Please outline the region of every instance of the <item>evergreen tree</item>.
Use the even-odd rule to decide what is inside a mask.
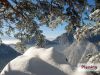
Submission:
[[[42,42],[41,40],[45,37],[43,37],[40,39],[40,37],[43,36],[40,31],[39,28],[42,25],[46,25],[51,28],[55,28],[58,24],[62,24],[63,22],[67,22],[66,26],[67,30],[67,31],[72,32],[75,27],[81,27],[85,23],[84,21],[83,14],[87,9],[88,6],[92,11],[92,8],[95,8],[95,6],[89,5],[88,1],[86,0],[0,0],[0,30],[2,34],[7,33],[8,35],[13,34],[14,34],[15,37],[27,39],[29,40],[30,38],[34,36],[34,37],[38,37],[39,39],[36,39]],[[99,0],[96,0],[96,2],[97,4]],[[88,15],[87,12],[86,15]],[[39,35],[36,34],[39,33]],[[87,18],[89,17],[84,17]],[[98,5],[97,6],[98,8]]]

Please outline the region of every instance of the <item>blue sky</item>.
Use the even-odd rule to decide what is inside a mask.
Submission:
[[[67,31],[65,29],[66,23],[61,24],[63,25],[59,25],[54,29],[52,29],[46,26],[45,25],[40,27],[40,30],[43,30],[43,34],[45,35],[47,39],[52,40],[64,33]]]
[[[40,29],[41,30],[43,31],[43,35],[45,35],[46,39],[51,40],[55,39],[56,37],[61,35],[62,34],[66,32],[65,28],[66,24],[67,23],[62,23],[64,24],[59,25],[54,29],[52,29],[48,27],[45,25],[41,26]],[[9,37],[6,35],[2,36],[2,38],[3,40],[14,39],[13,37]]]

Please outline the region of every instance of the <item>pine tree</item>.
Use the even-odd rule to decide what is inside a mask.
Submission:
[[[40,31],[39,28],[42,25],[46,25],[51,28],[54,28],[58,26],[58,24],[62,24],[63,22],[67,22],[66,27],[67,28],[69,32],[73,32],[73,29],[75,29],[75,27],[81,27],[85,23],[82,15],[89,5],[87,1],[88,0],[0,0],[0,31],[9,35],[12,34],[15,36],[20,38],[21,37],[28,39],[31,39],[34,35],[34,37],[38,37],[42,36],[41,32],[38,36],[37,33],[38,32]],[[39,40],[41,39],[36,39]],[[98,3],[98,0],[97,1]]]

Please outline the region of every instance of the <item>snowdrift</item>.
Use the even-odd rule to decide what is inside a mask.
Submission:
[[[51,47],[52,48],[46,48],[48,49],[43,48],[31,47],[30,49],[26,51],[23,55],[19,56],[18,57],[14,59],[6,65],[4,69],[2,70],[1,75],[68,75],[73,72],[72,71],[72,70],[68,63],[66,62],[66,58],[64,57],[65,56],[56,51]]]

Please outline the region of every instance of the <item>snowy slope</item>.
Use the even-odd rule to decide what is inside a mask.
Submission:
[[[42,48],[32,47],[28,50],[22,55],[16,58],[9,63],[7,65],[3,70],[1,73],[1,75],[69,75],[67,74],[72,73],[71,67],[69,65],[66,61],[65,56],[64,56],[56,51],[52,48],[46,48],[48,49]]]
[[[86,56],[90,54],[91,52],[93,54],[100,51],[100,26],[98,25],[94,26],[91,27],[91,28],[87,26],[84,26],[77,31],[76,32],[74,35],[75,36],[76,34],[76,37],[71,45],[68,46],[70,47],[66,47],[64,51],[64,55],[65,53],[67,60],[68,58],[69,63],[71,63],[71,65],[76,66],[79,62],[84,63],[88,61],[88,59],[86,59]]]
[[[47,75],[72,75],[69,73],[73,73],[71,68],[69,64],[68,63],[68,62],[72,65],[75,66],[78,64],[76,63],[83,62],[87,62],[89,59],[87,61],[86,56],[90,54],[90,53],[94,53],[93,54],[99,51],[96,44],[93,42],[91,42],[86,40],[82,40],[78,42],[77,41],[71,42],[73,43],[68,46],[67,44],[62,44],[64,43],[59,44],[54,42],[48,42],[48,47],[46,48],[42,48],[32,47],[28,50],[21,56],[18,57],[10,62],[4,69],[1,74],[6,73],[3,75],[42,75],[40,74]],[[76,71],[76,75],[82,75],[82,73],[78,72],[77,73]],[[66,56],[68,60],[68,61],[67,63],[66,60]],[[49,46],[55,48],[48,48]],[[89,74],[83,73],[83,74],[87,75]],[[73,74],[74,75],[75,75],[75,73]]]
[[[64,55],[65,57],[66,55],[66,57],[71,64],[71,65],[76,66],[78,62],[86,62],[89,60],[85,59],[87,55],[90,55],[88,54],[93,53],[98,52],[98,51],[100,47],[100,45],[95,44],[95,43],[100,41],[100,37],[99,39],[100,35],[99,34],[92,36],[85,37],[87,38],[80,41],[77,41],[74,39],[72,34],[65,33],[63,34],[55,39],[56,40],[50,41],[46,40],[45,48],[54,47],[54,50]]]
[[[72,43],[71,46],[67,47],[64,51],[64,55],[65,53],[67,60],[68,58],[68,61],[71,65],[76,66],[79,62],[84,63],[85,63],[89,60],[85,58],[88,56],[86,55],[93,54],[99,52],[99,50],[96,45],[88,41],[82,40],[84,41],[77,42],[77,41]]]
[[[88,61],[87,57],[91,56],[91,55],[99,52],[98,48],[92,43],[88,43],[88,45],[87,45],[84,53],[83,54],[83,55],[80,60],[80,63],[86,63]]]
[[[46,40],[45,47],[45,48],[54,47],[54,50],[58,52],[59,53],[60,53],[65,56],[66,56],[66,57],[71,65],[74,66],[76,66],[79,62],[84,63],[88,61],[87,56],[91,56],[90,55],[95,53],[99,51],[100,51],[100,43],[99,45],[100,39],[100,34],[95,34],[94,36],[94,32],[97,32],[96,28],[97,29],[99,28],[95,27],[93,28],[94,27],[88,29],[90,30],[89,35],[86,36],[86,38],[80,41],[76,41],[73,37],[73,35],[71,34],[68,35],[68,33],[65,33],[58,37],[54,40],[52,41]],[[92,28],[92,32],[91,31]]]
[[[86,48],[87,44],[87,42],[85,41],[76,42],[78,41],[75,42],[70,46],[67,48],[66,47],[64,54],[65,52],[66,57],[71,65],[76,66],[79,61],[81,58]]]
[[[4,44],[1,44],[0,47],[0,70],[10,61],[19,55],[21,54],[19,53],[9,46]]]

